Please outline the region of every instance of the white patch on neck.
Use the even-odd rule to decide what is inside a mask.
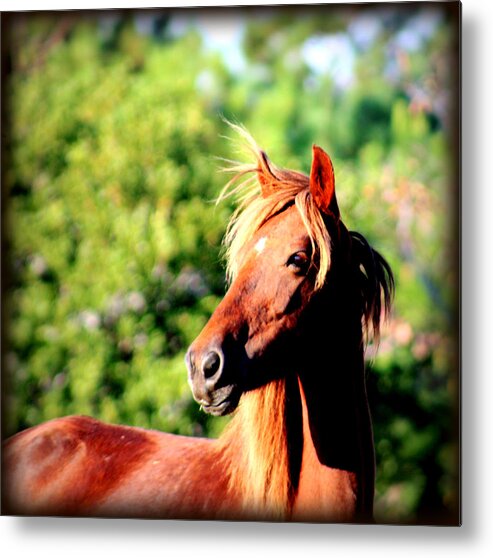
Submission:
[[[264,250],[267,238],[265,237],[261,237],[255,245],[254,248],[256,250],[257,254],[260,254]]]

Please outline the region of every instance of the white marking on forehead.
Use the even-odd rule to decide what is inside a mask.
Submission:
[[[261,237],[257,242],[254,247],[257,253],[258,254],[259,254],[264,250],[267,238],[268,237]]]

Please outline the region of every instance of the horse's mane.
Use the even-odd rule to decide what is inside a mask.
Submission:
[[[297,207],[311,240],[313,253],[318,255],[318,270],[315,283],[316,291],[323,286],[327,272],[330,266],[330,237],[322,217],[309,192],[309,177],[303,173],[278,167],[271,162],[265,152],[261,150],[248,132],[242,127],[230,124],[233,128],[244,140],[243,144],[253,154],[254,163],[245,163],[230,162],[223,170],[234,173],[233,177],[226,185],[220,195],[218,201],[232,195],[238,196],[239,200],[237,208],[229,222],[223,242],[226,250],[227,278],[230,283],[236,277],[245,245],[265,222],[288,205],[294,203]],[[268,195],[262,195],[261,191],[268,191]]]
[[[289,509],[293,490],[286,421],[287,382],[283,379],[271,382],[259,389],[243,394],[236,415],[221,438],[219,446],[226,461],[229,455],[243,455],[243,462],[231,461],[224,464],[230,468],[230,482],[233,490],[242,492],[246,508],[254,515],[259,510],[264,516],[282,520]],[[315,291],[323,288],[331,263],[331,250],[335,249],[323,218],[310,193],[310,178],[302,173],[277,167],[268,158],[245,129],[239,126],[231,125],[240,135],[254,157],[254,162],[245,164],[228,161],[228,165],[224,170],[235,173],[221,193],[218,201],[232,195],[239,197],[238,206],[228,225],[224,241],[228,282],[234,280],[240,267],[244,247],[262,225],[288,205],[295,204],[311,239],[313,253],[317,254],[318,268],[315,283]],[[389,312],[394,286],[393,275],[387,262],[372,248],[360,233],[349,232],[353,282],[348,283],[358,291],[353,294],[360,299],[359,309],[363,332],[367,340],[371,337],[378,339],[383,310]]]
[[[261,388],[243,393],[236,414],[219,440],[219,447],[225,467],[229,470],[231,492],[242,494],[242,503],[245,513],[252,518],[264,519],[285,520],[292,501],[293,489],[288,441],[287,414],[287,398],[286,379],[273,380]]]

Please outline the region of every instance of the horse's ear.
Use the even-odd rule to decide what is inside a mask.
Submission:
[[[335,180],[332,162],[329,156],[319,146],[313,145],[313,157],[310,178],[310,191],[315,203],[321,212],[327,214],[331,214],[338,219],[340,215],[335,192]]]
[[[258,161],[259,165],[257,171],[257,179],[260,185],[261,189],[262,196],[265,198],[272,194],[275,188],[274,183],[275,185],[278,181],[271,169],[271,166],[268,157],[264,151],[260,151]]]

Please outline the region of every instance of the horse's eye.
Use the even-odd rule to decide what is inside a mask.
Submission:
[[[291,268],[298,273],[303,273],[307,271],[309,266],[310,260],[308,256],[305,252],[298,252],[291,255],[288,260],[286,265]]]

